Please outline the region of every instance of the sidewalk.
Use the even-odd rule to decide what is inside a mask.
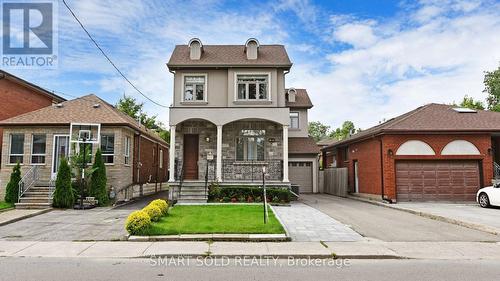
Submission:
[[[163,257],[197,257],[201,256],[222,257],[248,257],[305,258],[328,258],[332,257],[354,259],[412,259],[489,259],[500,260],[500,243],[464,242],[392,242],[370,241],[346,242],[289,242],[277,243],[273,242],[259,243],[221,242],[208,243],[204,242],[108,242],[104,241],[94,242],[74,242],[64,241],[56,242],[0,241],[0,257],[80,257],[103,258],[138,258]]]
[[[3,211],[5,212],[0,212],[0,226],[1,226],[21,220],[27,218],[31,217],[51,211],[53,209],[41,209],[43,210],[37,209],[11,209],[13,210]]]

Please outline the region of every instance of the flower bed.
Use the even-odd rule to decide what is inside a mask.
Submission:
[[[256,187],[220,187],[214,184],[209,187],[208,196],[208,202],[226,203],[233,202],[233,203],[240,202],[250,203],[257,202],[255,203],[262,202],[263,198],[263,189]],[[289,203],[291,198],[291,193],[288,189],[280,188],[266,188],[267,202],[270,203]]]

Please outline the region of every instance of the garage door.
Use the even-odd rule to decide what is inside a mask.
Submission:
[[[471,201],[475,200],[475,195],[480,185],[480,175],[478,161],[455,161],[400,161],[396,162],[396,177],[397,197],[398,201]]]
[[[289,177],[292,184],[296,184],[300,186],[299,193],[313,193],[313,175],[312,162],[289,162]]]

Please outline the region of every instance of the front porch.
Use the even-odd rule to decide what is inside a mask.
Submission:
[[[248,119],[235,121],[224,125],[217,125],[207,120],[187,120],[171,127],[170,167],[172,167],[169,180],[171,186],[184,182],[217,182],[221,184],[240,184],[262,183],[262,171],[265,166],[266,181],[276,184],[280,183],[289,184],[288,175],[288,126],[265,120]]]

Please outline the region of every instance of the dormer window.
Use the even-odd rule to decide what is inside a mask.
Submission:
[[[292,103],[296,101],[296,90],[294,88],[290,88],[288,91],[287,96],[287,101]]]
[[[269,74],[237,74],[237,100],[268,100],[269,94]]]
[[[201,56],[203,50],[203,46],[200,39],[196,38],[194,38],[190,40],[188,44],[190,53],[190,59],[193,60],[198,60],[202,57]]]
[[[248,60],[254,60],[258,58],[258,49],[260,45],[257,39],[253,38],[249,38],[251,39],[248,39],[245,45],[245,50],[247,57]]]
[[[183,76],[184,84],[183,101],[188,102],[207,102],[206,96],[207,74],[187,74]]]

